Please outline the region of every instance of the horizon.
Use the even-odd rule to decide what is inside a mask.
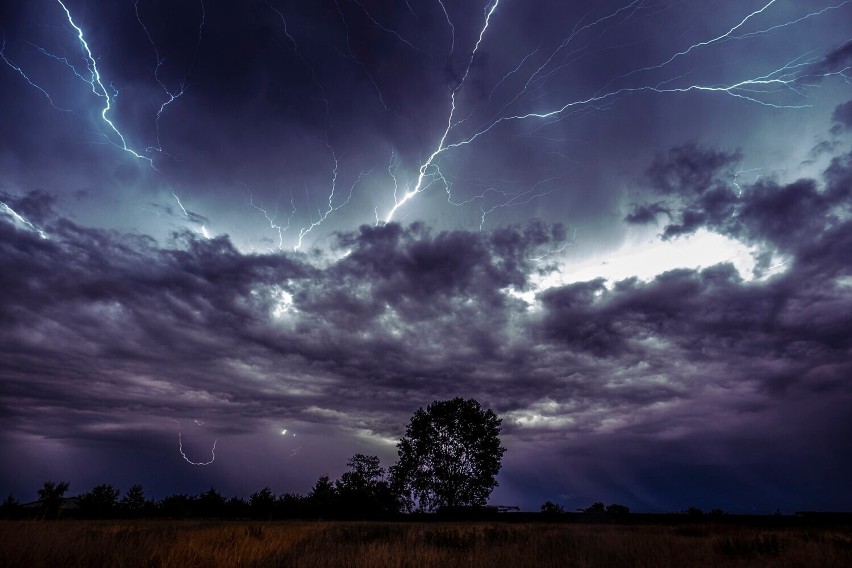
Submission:
[[[337,479],[354,453],[374,455],[388,468],[410,415],[435,400],[473,397],[502,418],[503,464],[489,502],[534,510],[549,500],[571,511],[601,500],[652,513],[694,507],[744,513],[852,510],[852,359],[852,45],[848,33],[852,1],[720,0],[699,5],[668,0],[426,2],[256,0],[236,6],[220,0],[186,1],[39,0],[0,7],[4,38],[0,52],[0,375],[0,492],[22,498],[35,480],[68,480],[73,488],[140,483],[150,495],[197,494],[215,486],[225,495],[246,495],[261,488],[304,494],[321,474]]]

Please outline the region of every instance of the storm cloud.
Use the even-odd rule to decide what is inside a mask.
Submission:
[[[764,440],[790,416],[804,413],[839,419],[835,432],[820,432],[822,444],[835,448],[848,447],[845,413],[849,403],[852,225],[841,213],[848,200],[849,156],[834,159],[821,182],[803,179],[785,186],[767,181],[745,187],[739,198],[729,186],[731,215],[706,214],[704,226],[771,245],[790,256],[782,273],[748,282],[730,265],[669,271],[645,283],[634,278],[608,284],[602,279],[549,288],[528,296],[538,276],[558,269],[536,258],[565,244],[565,229],[536,222],[492,232],[434,231],[421,224],[368,227],[337,235],[331,251],[320,256],[240,253],[225,236],[207,240],[193,233],[177,233],[165,247],[144,236],[81,227],[54,211],[46,193],[4,200],[13,209],[38,220],[46,239],[31,229],[2,223],[2,259],[3,421],[6,431],[77,441],[102,437],[99,425],[132,417],[204,416],[220,437],[248,432],[265,419],[347,424],[356,415],[360,426],[378,437],[396,438],[413,406],[459,393],[478,398],[504,415],[506,431],[517,443],[561,439],[584,446],[581,436],[618,445],[628,438],[641,445],[701,442],[725,424]],[[686,209],[706,211],[706,194],[724,190],[711,180],[728,159],[706,160],[707,151],[690,146],[672,151],[674,166],[656,164],[651,170],[680,171],[688,162],[688,174],[677,174]],[[806,425],[787,442],[806,445],[814,431]]]

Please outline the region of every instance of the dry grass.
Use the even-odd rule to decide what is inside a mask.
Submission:
[[[852,567],[852,530],[810,529],[768,529],[711,525],[689,527],[542,524],[463,523],[252,522],[182,521],[83,521],[31,522],[0,522],[0,566],[9,567],[224,567],[237,566],[360,567],[548,567],[729,567],[747,566]]]

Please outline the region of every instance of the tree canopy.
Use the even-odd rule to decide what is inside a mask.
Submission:
[[[46,481],[42,488],[38,490],[38,498],[40,505],[42,517],[52,519],[58,516],[64,494],[68,490],[69,486],[68,482],[59,482],[58,484],[51,481]]]
[[[421,408],[416,411],[398,445],[398,462],[390,468],[392,483],[407,508],[431,511],[443,506],[450,507],[476,505],[484,505],[497,482],[495,478],[500,469],[505,448],[500,445],[501,421],[491,409],[483,409],[477,400],[457,397],[451,400],[433,402],[425,410]]]

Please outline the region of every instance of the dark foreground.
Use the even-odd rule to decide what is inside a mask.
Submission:
[[[0,567],[87,567],[91,566],[162,567],[298,566],[303,567],[550,567],[686,567],[763,566],[852,567],[852,527],[826,528],[772,528],[713,524],[666,526],[550,524],[543,523],[517,524],[483,522],[467,523],[282,522],[192,521],[58,521],[0,521]]]

